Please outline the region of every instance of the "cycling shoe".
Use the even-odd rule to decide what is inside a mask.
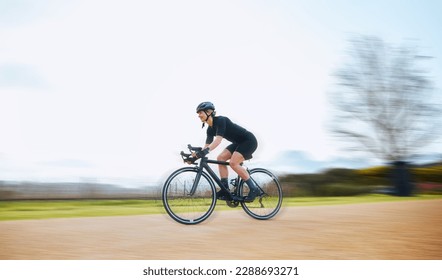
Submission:
[[[257,188],[255,189],[250,190],[249,194],[244,198],[244,202],[253,202],[257,196],[261,195],[260,194],[259,190]]]

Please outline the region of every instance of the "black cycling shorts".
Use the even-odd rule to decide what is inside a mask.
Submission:
[[[247,160],[251,159],[253,154],[257,148],[258,144],[256,139],[254,135],[250,133],[250,137],[249,137],[245,140],[239,143],[233,143],[227,146],[226,149],[232,153],[237,152],[239,153]]]

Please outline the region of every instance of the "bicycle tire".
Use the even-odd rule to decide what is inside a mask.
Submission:
[[[249,171],[250,176],[260,190],[260,195],[252,202],[241,202],[241,205],[244,211],[250,216],[256,219],[265,220],[272,218],[278,213],[281,207],[283,198],[283,194],[281,186],[276,176],[268,170],[261,168],[256,168]],[[239,195],[244,196],[248,195],[249,190],[244,181],[242,181],[239,187]]]
[[[207,173],[203,172],[198,184],[196,192],[192,195],[190,195],[190,191],[197,176],[198,170],[197,168],[186,167],[177,170],[170,175],[163,186],[162,197],[163,206],[170,217],[177,222],[188,225],[197,224],[202,222],[210,216],[216,205],[216,191],[214,183]]]

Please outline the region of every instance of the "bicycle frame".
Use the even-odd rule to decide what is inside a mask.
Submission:
[[[214,164],[230,166],[229,162],[211,160],[206,157],[205,157],[203,158],[202,158],[199,164],[196,168],[198,171],[194,182],[191,190],[189,194],[190,196],[194,195],[201,176],[204,170],[206,170],[211,178],[218,184],[218,186],[228,192],[229,192],[229,188],[228,190],[221,181],[220,179],[209,165],[210,164]]]

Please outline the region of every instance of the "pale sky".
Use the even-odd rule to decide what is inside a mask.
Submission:
[[[432,70],[439,86],[442,73],[442,37],[440,33],[442,5],[440,1],[224,1],[96,1],[11,1],[0,0],[0,180],[58,180],[71,181],[92,180],[120,183],[131,181],[141,184],[159,180],[175,168],[183,166],[178,153],[189,144],[202,145],[206,135],[194,110],[201,101],[211,101],[216,105],[218,115],[224,115],[251,131],[258,137],[259,145],[254,161],[264,166],[285,151],[300,150],[319,160],[348,155],[337,149],[336,143],[327,130],[327,124],[332,118],[326,94],[332,89],[334,79],[330,76],[340,65],[352,34],[373,35],[397,45],[414,38],[423,54],[433,56]],[[221,147],[210,156],[221,152]]]

